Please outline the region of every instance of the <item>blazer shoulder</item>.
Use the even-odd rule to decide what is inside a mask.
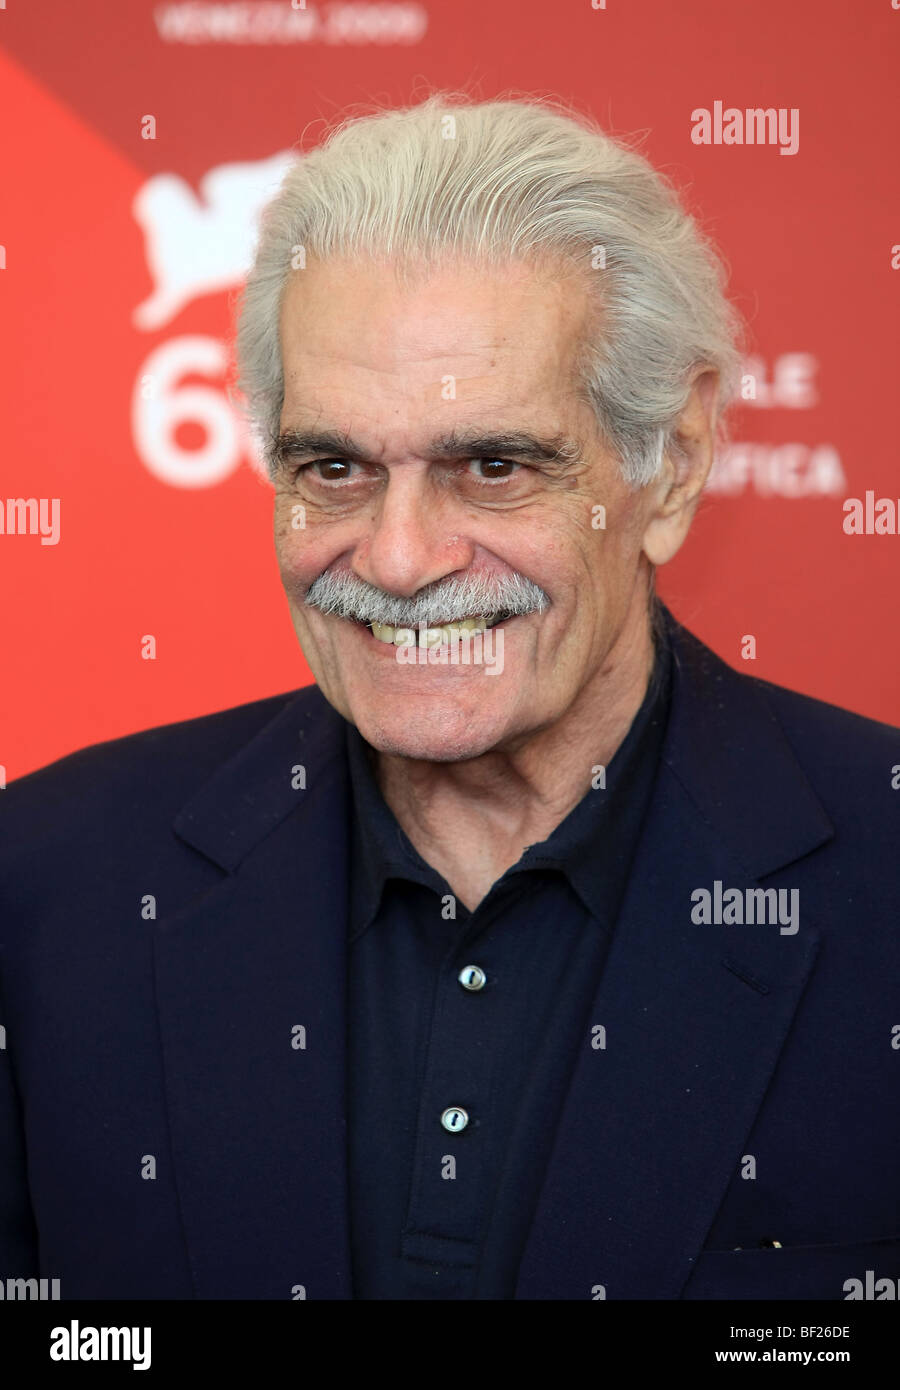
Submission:
[[[294,704],[300,716],[313,713],[324,698],[313,685],[189,719],[169,723],[89,745],[11,782],[0,796],[0,853],[15,849],[15,842],[38,835],[61,818],[70,825],[76,813],[79,820],[98,810],[106,817],[117,810],[128,811],[140,801],[169,806],[174,812],[194,790]]]
[[[750,678],[791,750],[792,756],[838,833],[840,845],[854,848],[860,859],[869,858],[874,862],[886,854],[892,855],[900,825],[900,728],[758,678]]]
[[[900,727],[865,716],[851,710],[758,678],[750,677],[754,684],[792,743],[801,748],[816,750],[832,764],[844,764],[849,767],[858,766],[861,758],[884,756],[900,760]]]
[[[675,664],[685,670],[684,686],[706,717],[721,712],[721,721],[734,721],[739,710],[746,717],[759,708],[778,724],[801,761],[804,753],[856,767],[862,758],[891,756],[900,761],[900,728],[750,674],[749,669],[736,667],[715,652],[663,607],[663,624],[668,628]]]
[[[900,793],[900,729],[732,666],[681,624],[669,618],[683,701],[691,716],[683,725],[677,758],[671,748],[667,755],[683,770],[701,764],[719,802],[743,796],[743,808],[753,802],[757,813],[777,822],[787,814],[785,796],[794,787],[793,815],[811,811],[810,791],[842,843],[883,853],[886,845],[896,840]],[[715,751],[701,756],[699,749],[708,745]]]

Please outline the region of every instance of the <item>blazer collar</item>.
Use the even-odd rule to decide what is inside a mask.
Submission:
[[[821,845],[833,835],[833,826],[802,771],[766,697],[767,683],[733,670],[663,608],[663,618],[670,634],[675,665],[672,710],[662,759],[701,815],[753,878],[771,873]]]
[[[174,829],[180,838],[232,873],[247,855],[288,816],[296,813],[304,820],[335,775],[343,771],[345,722],[314,685],[298,690],[276,717],[205,782],[175,818]]]

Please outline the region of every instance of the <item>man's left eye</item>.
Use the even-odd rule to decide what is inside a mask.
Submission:
[[[468,471],[472,472],[483,481],[496,481],[501,482],[513,475],[514,471],[519,469],[523,466],[516,462],[501,459],[483,458],[476,458],[469,461]]]

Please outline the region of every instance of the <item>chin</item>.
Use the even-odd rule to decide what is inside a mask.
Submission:
[[[469,715],[461,715],[459,711],[449,710],[445,713],[433,710],[417,718],[408,708],[395,718],[385,717],[384,711],[359,711],[352,719],[363,738],[378,752],[411,759],[433,762],[455,762],[477,757],[496,747],[509,734],[506,724],[494,726],[493,722],[474,721]]]

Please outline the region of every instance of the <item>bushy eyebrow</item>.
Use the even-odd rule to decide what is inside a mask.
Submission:
[[[580,460],[582,450],[578,442],[563,435],[539,436],[525,431],[484,432],[472,429],[451,431],[435,437],[423,455],[434,462],[477,457],[499,457],[513,459],[527,459],[565,468]],[[366,462],[366,450],[344,432],[332,430],[304,430],[290,429],[280,433],[275,442],[272,454],[273,468],[278,469],[314,458],[337,457],[359,462]]]
[[[581,456],[582,450],[578,442],[563,435],[539,436],[523,431],[485,433],[475,430],[454,430],[435,439],[426,456],[436,460],[451,458],[498,457],[529,459],[551,464],[556,463],[567,466],[576,462]]]
[[[272,466],[276,469],[314,457],[337,456],[359,461],[363,456],[359,448],[349,436],[339,431],[307,430],[288,429],[280,433],[276,439],[272,451]]]

